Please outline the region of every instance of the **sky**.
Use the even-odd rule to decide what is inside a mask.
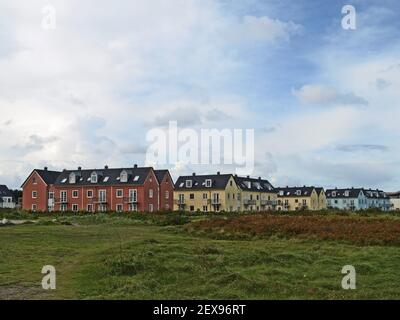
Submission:
[[[353,0],[349,1],[301,0],[265,1],[259,0],[95,0],[41,1],[1,0],[0,5],[0,183],[18,189],[32,169],[46,167],[55,170],[76,168],[129,167],[135,164],[144,165],[147,147],[146,134],[151,129],[165,127],[169,121],[177,121],[179,126],[199,130],[203,128],[232,129],[255,129],[255,167],[252,175],[268,178],[274,186],[299,185],[380,188],[386,191],[400,190],[400,36],[400,3],[396,0]],[[170,163],[167,167],[175,177],[193,173],[233,172],[229,166]],[[342,29],[342,6],[352,4],[356,10],[356,30]],[[46,4],[55,9],[55,28],[43,28],[43,20],[47,13]]]

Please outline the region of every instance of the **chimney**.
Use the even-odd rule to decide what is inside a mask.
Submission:
[[[196,176],[196,173],[192,173],[192,176]]]
[[[220,175],[220,172],[218,170],[217,175]]]
[[[78,171],[81,171],[82,169],[83,168],[79,166],[78,169]]]
[[[258,177],[259,180],[261,180],[261,177]]]
[[[103,168],[107,170],[109,168],[108,165],[104,165],[106,166]]]
[[[248,174],[247,176],[248,180],[250,177]]]
[[[134,164],[134,168],[137,168],[139,166],[136,164]]]
[[[44,171],[48,171],[48,167],[44,167]]]

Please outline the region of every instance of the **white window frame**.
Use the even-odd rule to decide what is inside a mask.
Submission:
[[[153,204],[150,203],[149,206],[149,212],[154,212],[154,208]]]
[[[149,189],[149,198],[153,198],[154,194],[153,189]]]
[[[104,200],[100,203],[103,203],[107,201],[107,190],[105,189],[101,189],[99,190],[98,191],[98,201],[101,202],[99,201]],[[104,195],[104,196],[101,195],[105,194]]]
[[[32,204],[31,209],[31,211],[36,212],[37,210],[37,204]]]
[[[32,191],[32,199],[37,199],[37,191]]]
[[[76,182],[76,174],[72,172],[71,174],[70,172],[69,179],[69,183],[71,184],[75,184]]]
[[[169,191],[167,191],[169,190],[165,191],[165,199],[169,199]]]
[[[61,190],[60,193],[60,202],[62,203],[66,203],[68,200],[68,194],[66,190]],[[65,194],[65,197],[62,196]],[[65,198],[65,201],[62,200]]]
[[[123,189],[116,189],[116,198],[123,198],[124,192],[123,194]],[[121,194],[119,197],[118,193],[121,192]]]
[[[137,189],[129,189],[129,198],[130,202],[131,200],[136,203],[137,201]]]
[[[74,212],[78,212],[79,210],[79,205],[77,204],[72,204],[72,211]]]
[[[208,188],[212,187],[212,179],[206,179],[205,182],[205,186]]]
[[[79,198],[79,190],[73,190],[72,193],[72,198],[76,199]],[[77,196],[74,196],[74,194],[76,191]]]
[[[91,190],[86,190],[86,198],[90,199],[93,198],[94,191],[92,190],[94,189],[89,189]],[[89,196],[89,194],[87,193],[91,192],[91,196]]]
[[[89,212],[93,212],[93,204],[87,204],[87,206],[86,211]]]
[[[98,183],[98,176],[96,172],[92,172],[94,173],[91,173],[90,180],[91,183]]]
[[[124,210],[123,204],[116,204],[116,212],[123,212]],[[120,206],[120,210],[119,208]]]
[[[192,188],[192,184],[193,186],[192,181],[193,180],[186,180],[185,184],[186,188]]]

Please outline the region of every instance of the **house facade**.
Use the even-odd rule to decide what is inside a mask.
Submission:
[[[106,166],[102,169],[94,169],[84,170],[80,167],[76,170],[64,170],[60,172],[51,172],[52,179],[43,179],[44,174],[49,173],[48,169],[42,170],[34,170],[23,185],[23,209],[35,211],[72,211],[99,212],[114,211],[121,212],[134,211],[151,212],[163,210],[172,206],[172,200],[162,197],[169,197],[168,193],[160,194],[160,185],[154,169],[150,167],[139,167],[135,165],[130,168],[119,168],[113,169]],[[172,180],[164,180],[164,174],[163,179],[164,183],[163,190],[173,187]]]
[[[170,174],[169,170],[155,170],[155,174],[159,185],[159,198],[160,210],[169,211],[169,210],[173,210],[173,205],[174,189],[174,185],[173,180]]]
[[[0,208],[14,209],[16,206],[16,200],[12,191],[8,189],[9,188],[5,185],[0,185]]]
[[[236,211],[265,211],[274,210],[277,205],[277,194],[274,188],[270,182],[260,177],[258,179],[254,178],[250,178],[250,176],[244,177],[239,177],[235,175],[234,178],[238,187],[239,187],[241,195],[240,196],[241,201],[240,204],[240,209]]]
[[[369,208],[368,199],[363,188],[335,189],[327,189],[326,192],[327,200],[327,204],[328,208],[332,209],[347,210],[357,211],[358,210],[364,210]]]
[[[391,204],[389,196],[383,191],[378,189],[374,190],[370,189],[366,190],[363,190],[367,198],[368,204],[368,208],[379,209],[377,210],[385,211],[389,211],[391,207]]]
[[[318,210],[322,210],[327,209],[327,200],[326,193],[324,189],[325,188],[320,187],[316,187],[315,189],[317,193],[318,197]]]
[[[201,175],[197,175],[194,173],[190,176],[180,176],[175,184],[174,199],[174,209],[192,212],[198,211],[205,212],[217,212],[224,211],[231,212],[254,211],[272,210],[277,204],[277,198],[276,193],[273,187],[267,180],[252,178],[250,176],[244,177],[240,177],[231,174]]]
[[[308,187],[305,186],[301,187],[285,187],[276,189],[277,193],[278,200],[277,209],[279,211],[288,211],[311,210],[321,210],[320,206],[319,197],[315,187]]]
[[[389,196],[390,202],[390,206],[391,204],[390,210],[395,211],[400,211],[400,191],[398,192],[391,192],[386,194]]]

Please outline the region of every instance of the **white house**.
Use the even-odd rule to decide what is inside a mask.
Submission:
[[[383,211],[389,211],[391,207],[391,204],[389,196],[384,192],[381,190],[376,189],[376,190],[369,189],[364,191],[366,196],[368,200],[368,207],[370,208],[374,208],[379,209]]]
[[[327,207],[332,208],[346,210],[354,210],[352,211],[367,209],[368,207],[368,199],[365,194],[365,191],[361,188],[337,189],[326,189]]]
[[[0,208],[15,208],[16,205],[15,200],[13,194],[8,188],[8,187],[4,185],[0,185]]]
[[[387,193],[387,194],[389,197],[391,206],[391,210],[396,211],[400,211],[400,190],[399,192],[395,192]]]

